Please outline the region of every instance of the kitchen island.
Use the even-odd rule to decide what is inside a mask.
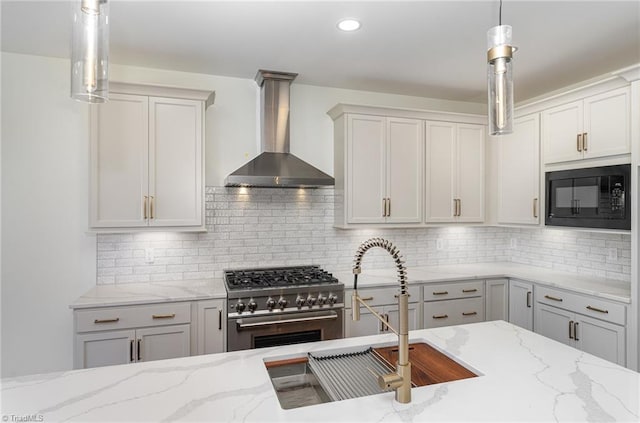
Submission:
[[[287,421],[295,422],[352,421],[619,421],[639,421],[640,374],[502,321],[497,321],[410,332],[410,342],[426,341],[481,375],[474,378],[412,389],[412,403],[403,405],[393,401],[393,392],[288,410],[281,409],[264,364],[265,360],[299,356],[309,351],[322,351],[397,342],[395,335],[381,335],[191,357],[32,376],[2,380],[2,413],[5,421],[13,421],[30,416],[46,421]]]

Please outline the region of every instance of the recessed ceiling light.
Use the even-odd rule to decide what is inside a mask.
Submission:
[[[355,31],[359,29],[361,25],[359,21],[354,19],[349,18],[347,19],[342,19],[342,20],[338,22],[337,26],[340,30],[348,32],[353,31]]]

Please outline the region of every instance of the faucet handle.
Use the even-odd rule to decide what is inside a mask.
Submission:
[[[378,384],[381,389],[396,389],[403,385],[403,377],[396,373],[390,373],[385,375],[379,375],[377,380]]]

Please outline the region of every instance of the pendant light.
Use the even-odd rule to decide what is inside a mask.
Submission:
[[[508,25],[502,25],[501,19],[502,5],[502,0],[500,0],[499,19],[499,25],[491,28],[487,33],[488,49],[487,53],[488,71],[488,102],[489,130],[491,135],[502,135],[512,133],[513,119],[513,80],[512,57],[517,48],[511,46],[512,32],[512,27]]]
[[[74,6],[73,21],[71,71],[71,97],[76,100],[91,103],[105,103],[108,99],[108,61],[109,39],[108,5],[107,0],[81,0]]]

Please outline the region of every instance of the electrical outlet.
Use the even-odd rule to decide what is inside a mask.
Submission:
[[[510,247],[513,249],[517,249],[517,239],[515,238],[511,238],[510,241]]]
[[[607,253],[608,251],[608,259],[612,261],[617,261],[618,257],[618,253],[616,248],[608,248]]]
[[[439,237],[436,241],[436,250],[440,251],[444,249],[444,240],[440,238]]]
[[[145,262],[148,263],[153,263],[154,261],[154,248],[146,248],[145,251]]]

